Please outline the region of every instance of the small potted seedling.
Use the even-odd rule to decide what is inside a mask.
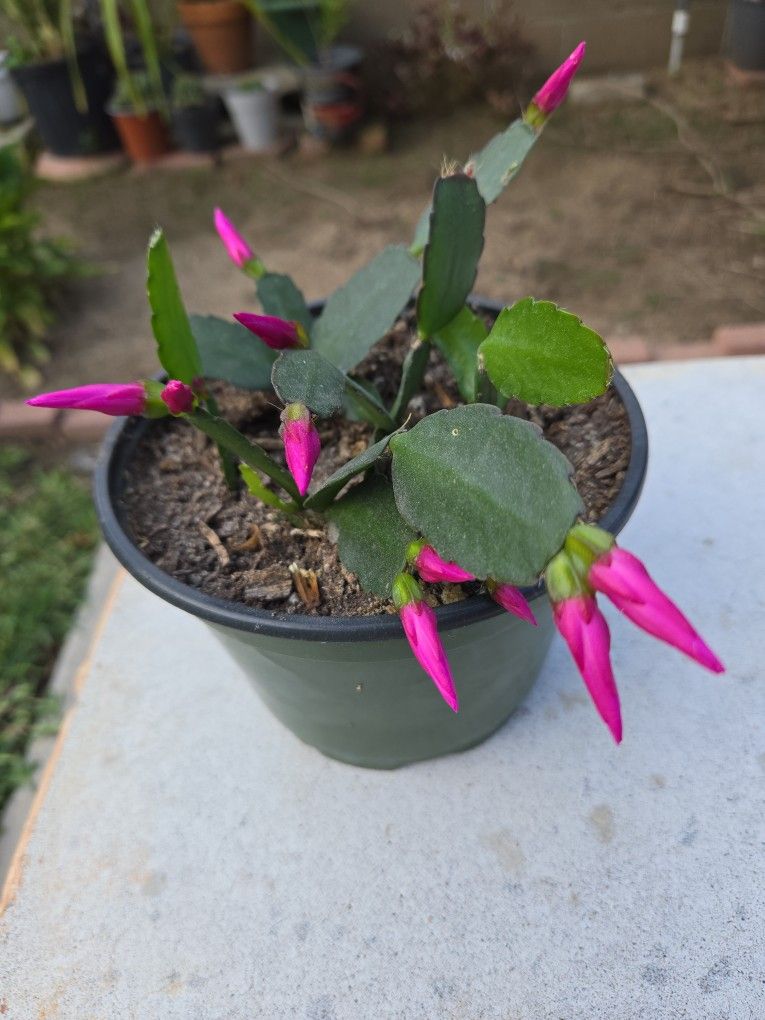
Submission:
[[[243,149],[252,152],[261,153],[271,151],[277,143],[279,135],[279,108],[277,93],[270,87],[271,83],[267,76],[264,80],[254,75],[238,81],[224,90],[223,97],[237,135]]]
[[[154,162],[170,150],[170,137],[165,115],[166,100],[146,71],[130,72],[119,76],[117,87],[109,105],[109,111],[113,119],[125,150],[132,161],[138,165]]]
[[[174,80],[171,99],[171,123],[175,141],[182,150],[192,152],[213,152],[219,148],[218,128],[219,120],[217,100],[206,92],[199,78],[189,75],[180,75]]]

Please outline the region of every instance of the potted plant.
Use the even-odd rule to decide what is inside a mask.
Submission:
[[[163,94],[158,90],[146,71],[137,71],[121,75],[109,106],[110,112],[125,150],[133,163],[144,164],[156,161],[170,150],[170,137],[164,114],[165,102]]]
[[[219,121],[217,100],[206,92],[200,80],[192,75],[180,75],[174,80],[171,101],[171,120],[174,138],[181,149],[192,152],[213,152],[219,148],[218,125]]]
[[[279,44],[287,56],[300,65],[316,60],[321,40],[322,30],[323,8],[329,13],[330,8],[340,9],[345,6],[345,0],[330,4],[324,0],[256,0],[256,15],[262,22],[267,30]]]
[[[16,34],[11,41],[8,62],[12,77],[26,101],[45,149],[56,156],[78,156],[117,149],[117,138],[105,108],[112,87],[113,71],[86,19],[72,14],[72,5],[61,0],[41,0],[33,4],[20,0],[0,0],[0,11]]]
[[[308,131],[317,137],[331,141],[340,141],[350,136],[362,120],[365,109],[361,72],[363,53],[357,46],[334,45],[334,41],[347,20],[352,0],[247,0],[257,18],[287,55],[303,68],[303,116]]]
[[[268,707],[299,736],[333,757],[365,766],[388,767],[472,746],[501,725],[531,687],[556,626],[568,644],[596,707],[617,741],[622,738],[619,700],[609,658],[609,634],[595,596],[607,596],[635,623],[717,672],[723,666],[635,558],[617,546],[614,537],[636,505],[645,468],[646,442],[641,413],[600,337],[572,314],[529,297],[501,310],[469,297],[483,244],[485,212],[517,172],[567,88],[584,50],[582,45],[535,96],[523,115],[460,168],[445,167],[409,247],[391,245],[322,304],[309,309],[292,280],[268,269],[220,210],[215,224],[232,260],[255,283],[264,314],[236,313],[236,323],[185,314],[166,240],[159,229],[148,246],[148,294],[159,358],[169,380],[78,387],[33,398],[32,405],[90,408],[128,417],[113,428],[103,448],[95,483],[96,504],[106,539],[127,569],[153,592],[208,622],[250,676]],[[599,408],[604,419],[621,416],[624,479],[598,503],[586,467],[595,450],[587,447],[577,477],[590,494],[586,510],[564,455],[528,417],[570,433],[576,447],[583,418],[592,426]],[[234,392],[207,379],[234,381]],[[595,443],[608,443],[609,425]]]
[[[279,137],[279,110],[277,96],[268,79],[251,76],[240,80],[224,89],[223,98],[241,145],[245,150],[253,152],[267,152],[273,149]]]
[[[253,62],[253,25],[250,13],[245,5],[237,0],[184,0],[178,3],[178,10],[182,22],[189,32],[205,69],[211,74],[235,74],[250,70]]]

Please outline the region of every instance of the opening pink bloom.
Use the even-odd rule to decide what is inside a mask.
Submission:
[[[492,598],[506,611],[535,626],[538,624],[530,605],[522,593],[517,587],[507,584],[503,584],[487,579],[487,589]]]
[[[393,586],[394,601],[398,609],[404,631],[413,653],[420,665],[432,680],[446,703],[456,713],[459,709],[458,698],[447,657],[437,632],[437,625],[435,613],[423,600],[419,586],[410,574],[398,574]]]
[[[189,412],[193,409],[195,401],[195,395],[193,389],[186,384],[178,380],[170,380],[161,392],[161,398],[174,415],[178,415]]]
[[[300,322],[287,320],[278,317],[245,312],[233,313],[233,318],[254,334],[268,346],[273,349],[280,350],[308,346],[308,335]]]
[[[239,268],[243,268],[246,263],[254,258],[254,253],[242,236],[219,207],[214,210],[214,224],[230,258]]]
[[[606,595],[631,621],[651,635],[670,644],[706,668],[716,673],[724,672],[723,665],[677,607],[655,583],[640,560],[625,550],[615,547],[595,560],[588,572],[588,582],[596,590]]]
[[[430,583],[448,582],[453,583],[467,582],[475,580],[474,575],[466,571],[453,561],[444,561],[433,547],[422,542],[415,542],[410,545],[407,554],[407,558],[415,568],[423,581]]]
[[[311,418],[310,410],[304,404],[292,403],[287,405],[282,413],[282,424],[280,432],[284,445],[287,465],[294,479],[301,497],[306,494],[315,464],[320,454],[320,438]]]
[[[55,408],[94,410],[111,416],[134,415],[143,415],[146,405],[146,393],[144,384],[136,382],[125,384],[92,384],[41,394],[26,401],[31,406]]]
[[[618,745],[622,738],[622,727],[619,698],[610,660],[610,633],[606,622],[592,595],[580,594],[553,604],[554,622],[568,646],[597,710]]]
[[[583,40],[569,56],[553,73],[533,97],[532,104],[546,117],[553,113],[566,97],[572,80],[582,62],[586,48],[586,44]]]

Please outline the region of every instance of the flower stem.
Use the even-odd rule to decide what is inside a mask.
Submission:
[[[416,391],[420,388],[429,357],[431,343],[427,340],[423,340],[410,349],[404,361],[400,386],[390,414],[397,424],[402,420],[409,402]]]
[[[240,477],[238,472],[235,458],[227,448],[218,442],[216,444],[220,460],[223,476],[229,490],[235,493],[239,487]],[[206,398],[207,407],[212,415],[216,417],[219,415],[217,403],[212,395],[208,394]]]
[[[347,393],[359,407],[359,411],[365,419],[386,433],[395,431],[396,425],[394,419],[380,403],[376,400],[360,385],[352,377],[347,376],[345,386]]]
[[[185,416],[187,420],[206,434],[218,444],[238,457],[249,466],[261,471],[288,493],[299,505],[303,504],[291,475],[272,459],[262,448],[251,442],[224,419],[214,415],[200,407]]]

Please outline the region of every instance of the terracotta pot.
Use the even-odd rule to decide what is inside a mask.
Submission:
[[[204,2],[193,2],[179,3],[178,8],[181,20],[189,32],[206,71],[212,74],[232,74],[250,70],[253,62],[253,39],[251,14],[236,0],[204,0]]]
[[[357,47],[337,46],[324,51],[319,62],[306,68],[304,74],[303,114],[306,127],[310,133],[316,137],[334,142],[343,140],[353,135],[363,118],[365,110],[365,104],[360,70],[363,54]]]
[[[171,149],[170,135],[165,122],[157,111],[152,111],[145,114],[123,113],[112,112],[112,116],[124,149],[134,163],[145,164],[155,162]]]

